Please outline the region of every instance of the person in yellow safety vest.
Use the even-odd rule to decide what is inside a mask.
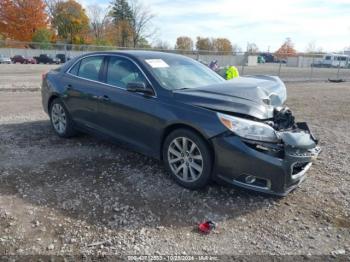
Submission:
[[[239,73],[238,69],[234,66],[231,66],[227,69],[226,74],[226,80],[231,80],[231,79],[239,77]]]

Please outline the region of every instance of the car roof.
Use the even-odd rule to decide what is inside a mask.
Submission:
[[[107,51],[93,52],[85,54],[81,57],[83,57],[86,55],[96,55],[94,54],[109,55],[118,54],[140,59],[160,59],[168,57],[186,57],[181,55],[169,52],[170,51],[158,51],[138,50],[121,50],[115,51],[111,50],[113,51]]]
[[[138,50],[112,50],[108,51],[103,51],[89,52],[78,56],[69,61],[70,62],[65,64],[61,67],[61,71],[65,71],[69,69],[75,62],[85,57],[97,55],[123,55],[132,59],[137,60],[154,59],[179,58],[185,59],[189,59],[191,58],[185,56],[173,53],[171,53],[168,51],[158,51]]]

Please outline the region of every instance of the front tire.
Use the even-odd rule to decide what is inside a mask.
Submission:
[[[175,181],[182,186],[189,189],[197,189],[202,188],[207,185],[211,178],[212,166],[212,155],[209,147],[206,141],[196,133],[188,129],[177,129],[168,135],[164,142],[163,149],[163,158],[165,166],[167,170]]]
[[[64,105],[60,99],[56,98],[57,99],[54,99],[50,105],[50,117],[51,125],[53,129],[57,135],[64,138],[68,138],[73,136],[76,135],[76,131],[73,126],[73,122],[70,117],[68,112]]]

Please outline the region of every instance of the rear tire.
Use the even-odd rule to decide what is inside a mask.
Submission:
[[[165,166],[167,170],[175,181],[182,186],[189,189],[197,189],[202,188],[208,184],[211,178],[212,166],[212,155],[209,147],[206,141],[198,134],[188,129],[182,128],[170,133],[165,139],[162,152]]]
[[[51,125],[56,134],[61,137],[65,138],[69,138],[75,136],[77,133],[75,129],[74,130],[74,125],[69,113],[62,102],[59,98],[55,98],[51,103],[49,108]]]

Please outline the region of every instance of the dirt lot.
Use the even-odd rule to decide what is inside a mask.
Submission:
[[[350,83],[288,83],[289,103],[298,120],[307,121],[320,139],[324,151],[309,172],[309,176],[301,186],[285,198],[278,198],[220,186],[214,184],[201,191],[191,191],[181,188],[172,181],[158,161],[90,136],[84,135],[68,140],[58,138],[51,130],[48,119],[41,109],[40,91],[31,91],[37,89],[41,71],[46,70],[45,66],[38,66],[35,73],[28,74],[21,66],[16,73],[7,68],[0,68],[0,255],[17,254],[103,255],[108,254],[175,254],[180,255],[190,254],[259,255],[264,254],[287,255],[291,254],[349,256],[350,244]],[[220,226],[213,234],[202,236],[194,230],[195,224],[206,219],[215,220]],[[18,82],[23,84],[14,88]]]

